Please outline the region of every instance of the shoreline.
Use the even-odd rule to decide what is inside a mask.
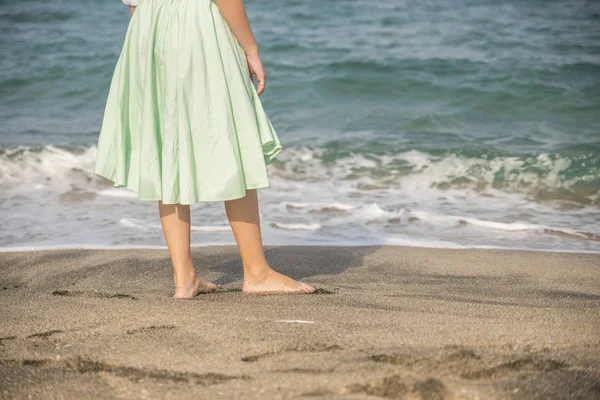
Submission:
[[[241,296],[242,267],[235,246],[193,247],[192,256],[196,270],[205,278],[219,284],[219,290],[188,300],[172,300],[172,270],[167,249],[69,250],[0,253],[0,376],[5,398],[99,398],[180,398],[305,398],[362,399],[370,396],[391,398],[596,399],[600,391],[600,255],[586,254],[484,250],[431,249],[388,246],[337,247],[265,246],[267,259],[274,269],[315,286],[319,293],[307,295]]]
[[[291,244],[264,244],[264,248],[295,247],[336,248],[386,247],[397,248],[417,249],[483,251],[489,250],[494,251],[521,252],[547,253],[570,254],[579,254],[600,255],[600,250],[554,249],[526,248],[491,246],[486,245],[466,246],[456,244],[455,246],[432,246],[422,245],[424,246],[382,243],[349,244],[333,242],[335,243],[318,244],[310,243],[289,245]],[[167,250],[167,245],[129,245],[117,246],[103,245],[84,244],[80,245],[56,245],[42,246],[0,247],[0,254],[5,253],[60,251],[81,250],[100,250],[104,251],[117,250]],[[203,244],[192,244],[191,249],[216,248],[223,248],[236,247],[236,243],[209,243]]]

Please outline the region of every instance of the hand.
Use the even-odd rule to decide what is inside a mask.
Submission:
[[[266,74],[263,67],[259,54],[255,54],[251,55],[246,55],[247,60],[249,69],[250,79],[254,85],[253,76],[256,76],[258,86],[256,90],[258,95],[262,94],[264,90],[266,83]]]

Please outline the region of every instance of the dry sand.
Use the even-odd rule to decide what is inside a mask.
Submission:
[[[274,269],[319,287],[318,295],[241,296],[242,271],[235,247],[193,248],[194,263],[203,277],[223,285],[218,292],[200,295],[192,300],[172,300],[172,273],[167,250],[70,250],[0,253],[0,397],[8,399],[203,399],[226,398],[253,399],[301,398],[332,399],[402,398],[411,399],[600,399],[600,255],[483,250],[455,250],[396,247],[267,247],[267,256]]]

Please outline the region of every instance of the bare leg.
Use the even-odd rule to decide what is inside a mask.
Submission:
[[[174,282],[176,289],[173,297],[178,298],[191,298],[202,292],[213,291],[218,287],[214,284],[200,279],[194,268],[190,252],[190,206],[177,204],[163,204],[159,200],[159,214],[165,238],[171,257],[174,269]]]
[[[246,293],[310,293],[316,289],[311,286],[294,280],[271,269],[266,260],[263,251],[259,217],[257,194],[256,190],[248,190],[244,198],[226,201],[225,206],[228,218],[239,248],[244,271],[244,279],[242,291]]]

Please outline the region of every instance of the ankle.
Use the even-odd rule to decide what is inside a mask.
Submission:
[[[196,270],[191,270],[193,271],[188,271],[184,272],[174,273],[174,277],[173,279],[175,286],[191,286],[195,282],[197,275]]]
[[[265,266],[249,268],[244,267],[244,282],[261,283],[265,281],[273,270],[267,265]]]

